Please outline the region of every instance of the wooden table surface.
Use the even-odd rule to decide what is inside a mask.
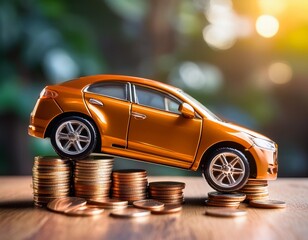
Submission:
[[[287,209],[262,209],[250,208],[244,204],[240,207],[248,211],[247,216],[235,218],[221,218],[204,215],[206,208],[204,201],[208,191],[213,191],[202,178],[190,177],[149,177],[149,181],[165,180],[180,181],[187,183],[184,191],[186,202],[181,213],[166,215],[155,215],[134,219],[122,219],[110,217],[107,210],[101,215],[93,217],[72,217],[51,212],[43,208],[34,208],[32,200],[31,177],[0,177],[0,240],[27,239],[127,239],[137,240],[142,239],[150,240],[155,239],[235,239],[239,240],[246,239],[252,240],[279,239],[308,239],[308,179],[279,179],[269,183],[270,199],[287,201]]]

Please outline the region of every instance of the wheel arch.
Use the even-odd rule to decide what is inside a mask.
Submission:
[[[250,152],[246,150],[246,148],[240,144],[236,143],[237,142],[226,141],[224,142],[220,142],[213,145],[205,151],[202,157],[201,162],[202,167],[203,167],[205,163],[213,152],[218,149],[227,147],[228,148],[232,148],[242,152],[245,156],[247,159],[249,163],[250,171],[249,177],[251,178],[255,178],[257,173],[257,168],[255,160]]]
[[[95,152],[100,152],[101,150],[101,137],[99,129],[96,124],[91,117],[85,114],[78,112],[65,112],[57,116],[49,123],[44,135],[44,138],[49,138],[52,132],[53,127],[60,121],[64,118],[69,117],[76,116],[84,118],[90,122],[93,126],[98,134],[97,143],[94,149]]]

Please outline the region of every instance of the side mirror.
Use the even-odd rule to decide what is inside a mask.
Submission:
[[[187,118],[191,119],[195,117],[195,112],[192,106],[187,103],[183,103],[179,106],[179,110],[185,118]]]

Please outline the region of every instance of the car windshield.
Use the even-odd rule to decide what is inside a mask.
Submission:
[[[207,113],[207,115],[216,120],[221,121],[222,121],[222,120],[207,108],[201,103],[197,100],[188,94],[181,90],[179,90],[179,92],[190,100],[196,105],[201,108],[201,109]]]

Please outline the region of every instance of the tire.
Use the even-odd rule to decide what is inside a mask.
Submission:
[[[76,159],[82,159],[86,157],[93,152],[97,143],[97,137],[98,135],[96,129],[91,122],[84,118],[76,116],[62,118],[58,123],[56,123],[52,130],[50,138],[52,146],[59,156],[63,158]]]
[[[202,166],[202,172],[204,177],[207,181],[210,186],[216,190],[222,192],[229,192],[237,190],[243,187],[246,183],[248,179],[250,172],[249,164],[247,159],[243,153],[238,150],[230,148],[225,147],[217,150],[213,152],[209,158],[205,160],[204,164]]]

